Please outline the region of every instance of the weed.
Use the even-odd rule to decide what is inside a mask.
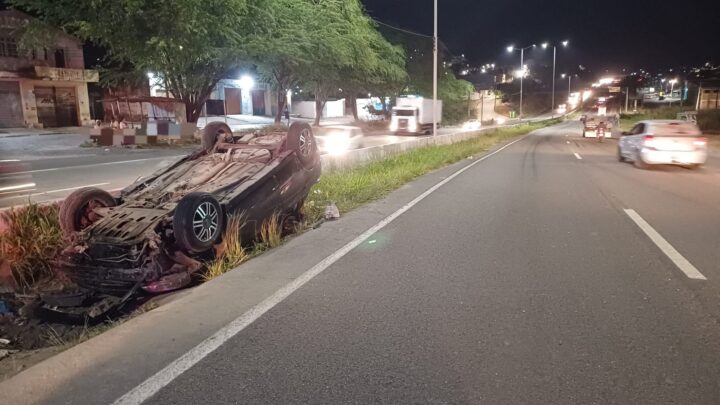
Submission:
[[[63,239],[58,217],[58,204],[40,205],[31,202],[26,207],[14,208],[0,214],[7,227],[6,231],[0,235],[0,255],[9,265],[17,286],[22,289],[29,289],[35,286],[41,280],[53,275],[52,262],[63,246]]]
[[[270,218],[263,222],[260,232],[260,241],[264,248],[269,249],[274,248],[280,245],[282,241],[282,225],[280,216],[275,212]]]
[[[208,264],[206,271],[203,277],[206,281],[213,279],[223,274],[248,260],[249,256],[242,244],[241,237],[242,215],[232,215],[229,219],[223,235],[223,239],[216,259]]]

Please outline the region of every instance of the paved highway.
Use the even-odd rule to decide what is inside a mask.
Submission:
[[[647,171],[616,161],[614,140],[601,143],[580,137],[580,123],[568,122],[532,134],[481,160],[467,160],[421,178],[381,201],[300,236],[219,279],[184,293],[188,296],[142,316],[61,355],[50,365],[32,369],[1,387],[19,403],[30,397],[48,403],[108,403],[122,397],[118,404],[256,403],[550,403],[715,404],[720,402],[720,217],[720,169],[716,156],[699,172],[669,166]],[[45,384],[42,390],[29,389],[40,377]]]
[[[579,138],[579,124],[569,123],[540,131],[460,175],[370,238],[379,242],[352,251],[157,393],[148,403],[169,404],[213,402],[234,403],[716,403],[720,402],[720,328],[719,324],[720,264],[720,169],[714,160],[700,173],[678,168],[643,171],[616,161],[614,141],[602,144]],[[674,262],[665,253],[674,248],[686,262]],[[689,264],[708,280],[690,279]],[[652,239],[660,235],[665,244]]]

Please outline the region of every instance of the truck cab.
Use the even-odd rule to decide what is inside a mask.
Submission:
[[[419,117],[419,110],[417,107],[409,106],[401,106],[393,108],[390,128],[392,132],[399,133],[415,133],[420,132]]]

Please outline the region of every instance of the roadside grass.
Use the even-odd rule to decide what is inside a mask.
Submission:
[[[528,124],[516,127],[497,129],[472,139],[448,145],[432,146],[413,150],[355,168],[336,170],[324,173],[319,183],[314,186],[309,195],[305,205],[305,212],[309,223],[315,223],[323,218],[325,206],[334,202],[342,214],[346,213],[366,203],[380,199],[406,183],[424,174],[461,160],[471,158],[502,141],[560,122],[560,119],[540,123]]]
[[[271,249],[277,247],[282,243],[282,225],[280,216],[275,212],[269,219],[263,222],[260,231],[260,245],[265,249]]]
[[[242,243],[240,235],[241,235],[242,215],[232,215],[229,219],[223,235],[223,240],[217,253],[217,257],[211,262],[207,264],[207,268],[203,276],[203,280],[207,281],[215,278],[238,266],[249,259],[250,257]]]
[[[30,201],[26,206],[13,208],[0,214],[2,222],[6,225],[5,231],[0,234],[0,261],[4,261],[9,265],[16,288],[22,291],[32,289],[38,283],[54,274],[52,262],[63,247],[63,238],[58,216],[59,204],[40,205]]]
[[[694,108],[685,106],[685,107],[676,106],[674,107],[662,107],[651,109],[643,109],[636,113],[620,113],[620,129],[625,131],[630,129],[638,122],[646,120],[671,119],[676,119],[678,113],[685,112]]]

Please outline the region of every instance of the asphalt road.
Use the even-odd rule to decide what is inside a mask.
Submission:
[[[562,403],[720,404],[720,267],[720,168],[714,160],[700,173],[674,167],[644,171],[616,161],[614,140],[602,143],[579,137],[581,127],[576,121],[541,130],[464,172],[423,200],[160,390],[148,403],[159,404],[218,403]],[[652,240],[625,211],[631,209],[708,280],[691,280]]]

